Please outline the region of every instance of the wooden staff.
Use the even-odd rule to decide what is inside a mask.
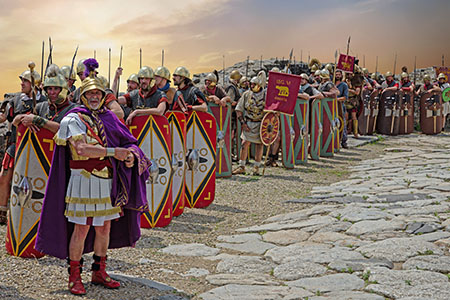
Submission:
[[[164,66],[164,49],[162,49],[162,64],[160,65]]]
[[[35,82],[34,73],[35,63],[31,61],[32,62],[29,62],[28,66],[30,70],[31,84],[32,91],[33,109],[33,113],[36,114],[37,114],[36,109],[36,97],[35,86]]]
[[[223,55],[223,87],[225,87],[225,55]]]
[[[140,47],[140,70],[142,67],[142,50]]]
[[[94,50],[94,59],[96,59],[96,50]]]
[[[123,47],[121,44],[120,55],[119,62],[119,66],[121,69],[122,61]],[[118,81],[117,86],[117,92],[116,97],[120,96],[119,95],[120,85],[120,78],[119,76],[117,83]]]
[[[42,49],[41,64],[41,78],[44,78],[43,70],[44,58],[44,53],[45,43],[46,42],[42,41]]]
[[[74,54],[72,59],[70,71],[69,76],[69,80],[71,77],[71,75],[73,71],[75,59],[77,54],[78,48],[80,46],[77,46],[77,47]]]
[[[111,87],[111,83],[110,85],[111,79],[111,48],[109,48],[109,52],[108,65],[108,83],[109,87]]]

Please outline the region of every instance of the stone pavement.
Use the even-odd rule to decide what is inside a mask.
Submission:
[[[389,137],[389,147],[381,158],[363,161],[352,169],[351,174],[347,180],[314,189],[308,198],[290,200],[294,203],[311,203],[309,208],[271,217],[261,224],[246,228],[240,228],[233,236],[219,236],[215,247],[198,244],[179,245],[162,248],[162,252],[178,255],[193,255],[217,262],[215,273],[206,275],[206,280],[217,287],[198,296],[203,299],[307,299],[311,300],[328,299],[400,299],[405,300],[434,299],[450,299],[450,258],[449,254],[450,238],[450,136],[444,135],[434,136],[413,135],[401,137]]]

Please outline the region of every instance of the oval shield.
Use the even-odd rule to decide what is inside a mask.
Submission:
[[[279,133],[280,127],[279,117],[273,112],[270,112],[266,113],[261,122],[260,131],[260,135],[262,142],[265,146],[271,145],[275,140],[277,137]]]

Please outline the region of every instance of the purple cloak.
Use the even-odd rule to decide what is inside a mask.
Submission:
[[[140,219],[143,212],[148,210],[148,205],[146,197],[146,181],[149,175],[148,168],[151,164],[149,160],[137,145],[137,141],[131,134],[125,125],[110,110],[105,110],[97,115],[103,124],[108,147],[120,147],[129,148],[135,154],[135,165],[131,168],[127,168],[123,162],[110,158],[113,168],[111,200],[113,206],[121,206],[123,210],[123,216],[116,220],[111,221],[110,243],[109,248],[120,248],[134,245],[140,237]],[[69,254],[69,242],[75,225],[69,222],[64,215],[66,191],[70,176],[70,169],[69,165],[70,153],[69,146],[56,146],[52,162],[38,228],[35,249],[46,254],[63,259],[67,258]],[[85,242],[84,253],[93,251],[95,231],[92,225]],[[81,113],[91,116],[92,112],[84,107],[76,107],[68,113]]]

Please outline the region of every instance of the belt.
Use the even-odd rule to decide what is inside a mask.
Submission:
[[[75,169],[83,169],[87,171],[92,173],[95,170],[100,171],[104,169],[106,167],[112,168],[112,165],[109,159],[103,160],[101,160],[97,158],[91,158],[87,160],[70,160],[69,164],[70,168]]]

